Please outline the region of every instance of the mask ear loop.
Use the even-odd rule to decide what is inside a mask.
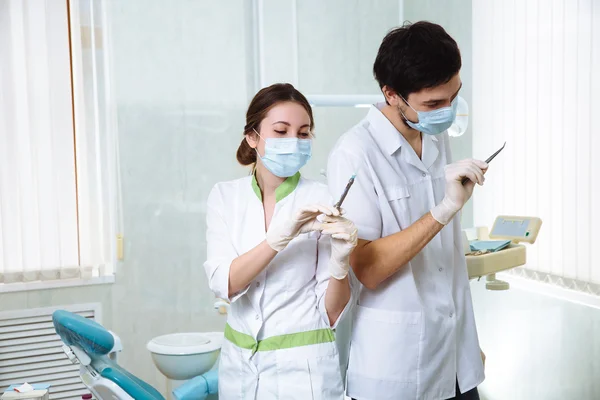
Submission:
[[[406,104],[416,113],[418,113],[418,111],[414,109],[402,95],[399,95]]]
[[[255,128],[252,128],[253,130],[257,135],[260,139],[264,141],[264,139],[262,139],[261,135],[257,132]]]
[[[412,123],[417,123],[420,121],[414,122],[409,120],[401,109],[400,106],[398,109],[404,119],[404,123],[406,124],[410,121]],[[399,95],[400,97],[405,103],[410,108],[417,114],[417,119],[418,117],[418,111],[415,110],[402,95]]]
[[[253,149],[255,150],[257,157],[257,159],[252,169],[252,175],[255,175],[257,167],[258,161],[261,157],[256,146],[256,148]],[[257,129],[253,128],[251,129],[256,133],[260,140],[264,140],[261,136],[256,130]]]

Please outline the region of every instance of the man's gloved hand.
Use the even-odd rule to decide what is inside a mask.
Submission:
[[[485,162],[477,160],[469,159],[460,161],[456,163],[450,164],[445,167],[445,176],[446,182],[445,195],[441,203],[432,209],[431,213],[434,218],[443,225],[447,225],[452,219],[462,208],[471,197],[474,189],[475,184],[483,185],[485,179],[484,174],[487,170],[488,166]],[[468,181],[463,185],[462,180],[468,177]]]
[[[301,234],[321,229],[321,224],[316,218],[321,214],[334,217],[339,216],[340,212],[332,206],[315,204],[301,207],[291,219],[282,221],[272,221],[270,226],[266,235],[266,240],[270,247],[279,252],[285,248],[294,238]]]

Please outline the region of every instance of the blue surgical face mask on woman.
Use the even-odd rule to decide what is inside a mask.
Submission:
[[[284,138],[269,138],[263,139],[258,132],[254,129],[256,133],[265,143],[264,157],[260,155],[257,149],[255,149],[258,157],[267,170],[279,177],[286,178],[294,175],[310,160],[312,151],[312,139]]]
[[[445,107],[429,111],[416,111],[402,96],[402,99],[411,109],[417,113],[418,118],[418,122],[414,123],[407,118],[402,111],[400,111],[406,122],[410,127],[423,133],[431,135],[435,135],[440,134],[449,129],[456,117],[458,102],[458,95],[451,103],[450,107]]]

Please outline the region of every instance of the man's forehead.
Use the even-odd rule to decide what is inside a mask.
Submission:
[[[459,76],[457,75],[448,82],[444,84],[431,88],[427,88],[415,93],[412,93],[410,97],[414,97],[417,101],[445,101],[454,96],[455,96],[462,86],[462,82]]]

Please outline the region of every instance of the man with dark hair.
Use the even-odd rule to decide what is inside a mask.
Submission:
[[[355,222],[359,231],[359,243],[350,260],[355,277],[361,282],[353,327],[347,376],[347,395],[359,400],[374,399],[478,399],[477,386],[484,380],[483,355],[479,348],[462,240],[459,212],[471,196],[476,184],[482,185],[487,165],[482,161],[466,160],[451,164],[448,130],[455,118],[458,93],[462,85],[460,77],[461,57],[457,44],[441,26],[426,22],[418,22],[392,30],[383,40],[374,64],[374,73],[387,102],[374,105],[363,120],[340,138],[329,157],[328,179],[332,196],[339,196],[351,175],[356,173],[356,179],[343,205],[347,217]]]

